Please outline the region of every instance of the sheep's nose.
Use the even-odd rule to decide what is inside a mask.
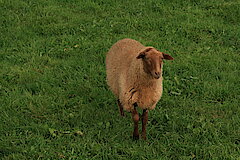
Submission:
[[[160,78],[160,72],[155,72],[155,77],[156,79]]]

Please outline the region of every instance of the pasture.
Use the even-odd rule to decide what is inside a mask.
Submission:
[[[15,0],[11,1],[1,0],[0,5],[0,149],[0,159],[105,159],[164,159],[240,159],[240,26],[240,0],[187,0],[183,1],[171,0],[134,0],[130,1],[98,0],[85,1],[81,0]],[[123,38],[130,38],[135,39],[148,46],[152,46],[174,57],[174,61],[165,61],[163,70],[163,95],[155,110],[149,112],[149,118],[147,132],[148,141],[134,141],[131,137],[133,126],[130,113],[124,118],[120,117],[115,98],[106,85],[105,60],[105,55],[111,45]]]

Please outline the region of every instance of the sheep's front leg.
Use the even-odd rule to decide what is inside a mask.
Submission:
[[[119,99],[118,98],[117,102],[119,109],[121,117],[122,116],[124,116],[123,106],[122,105]]]
[[[143,110],[142,119],[142,137],[145,141],[146,139],[146,127],[148,120],[148,110],[146,109]]]
[[[133,139],[138,140],[139,138],[138,124],[139,120],[139,116],[135,105],[134,108],[132,112],[131,111],[133,122],[134,122],[134,126]]]

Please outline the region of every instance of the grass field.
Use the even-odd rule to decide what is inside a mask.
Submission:
[[[130,1],[96,0],[87,1],[79,0],[12,0],[0,0],[0,127],[0,159],[127,159],[180,159],[240,159],[240,11],[240,0],[187,0],[183,1],[171,0],[134,0]],[[135,39],[146,45],[155,47],[160,50],[173,56],[176,60],[164,63],[164,91],[163,96],[156,109],[149,113],[149,117],[147,141],[132,141],[131,136],[133,125],[129,114],[124,118],[120,117],[114,96],[108,89],[105,79],[105,54],[114,42],[126,37]]]

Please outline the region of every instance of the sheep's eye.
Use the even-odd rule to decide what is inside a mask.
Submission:
[[[152,63],[152,59],[148,58],[147,61],[150,63]]]
[[[150,58],[145,58],[145,62],[150,65],[152,62]]]
[[[151,60],[149,59],[151,58],[145,57],[143,58],[147,61]]]

